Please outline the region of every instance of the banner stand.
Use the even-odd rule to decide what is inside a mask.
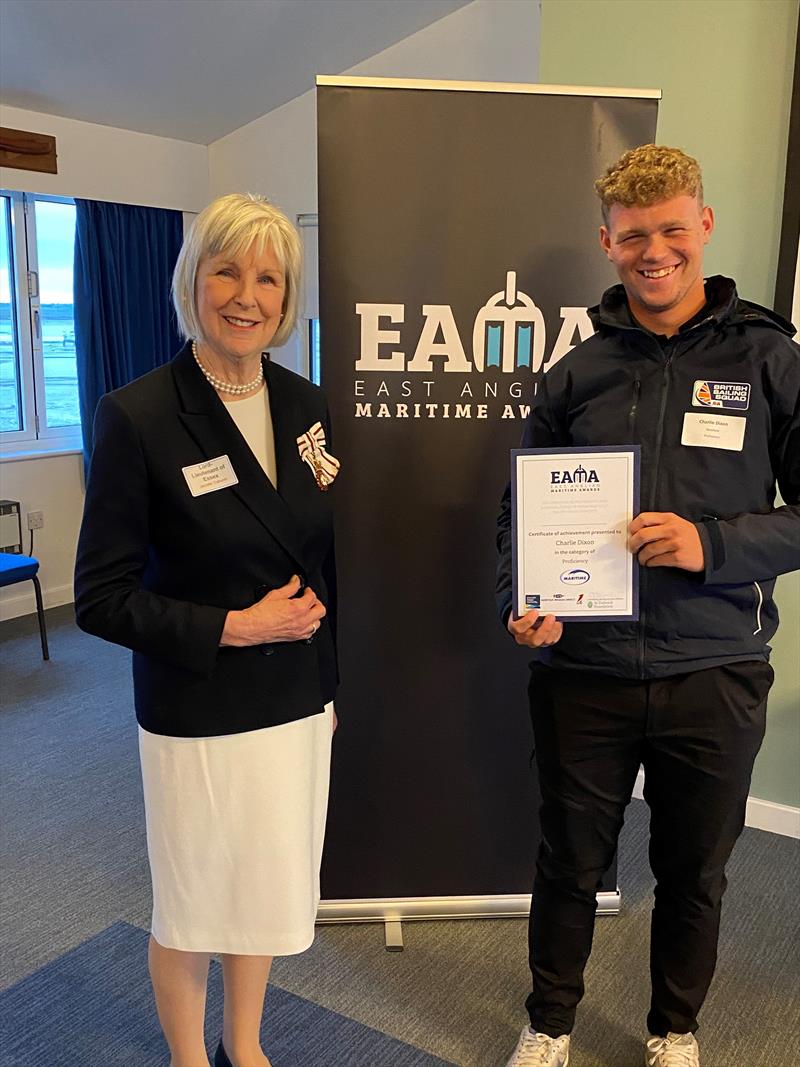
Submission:
[[[316,923],[321,924],[383,922],[385,927],[387,951],[403,949],[402,932],[402,921],[498,918],[528,918],[531,906],[531,895],[508,895],[448,897],[438,898],[428,897],[421,898],[322,900],[319,905]],[[621,906],[621,894],[618,886],[615,891],[602,891],[597,894],[597,916],[619,914]]]
[[[388,948],[402,947],[402,920],[527,916],[539,833],[527,698],[528,658],[502,630],[493,601],[495,515],[530,404],[547,371],[593,330],[586,310],[616,278],[596,243],[600,216],[592,182],[628,148],[655,140],[659,90],[327,77],[317,77],[321,381],[330,405],[334,454],[343,462],[335,493],[341,685],[337,700],[342,722],[335,743],[319,922],[385,922]],[[616,861],[599,887],[598,914],[619,913]]]

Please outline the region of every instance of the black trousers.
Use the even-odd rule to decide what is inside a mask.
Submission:
[[[571,1032],[584,987],[583,972],[592,947],[597,891],[613,857],[640,763],[645,767],[645,798],[651,810],[649,860],[657,883],[652,917],[650,961],[652,996],[647,1028],[653,1035],[693,1032],[715,968],[722,897],[726,886],[725,866],[743,826],[753,764],[765,732],[766,698],[774,676],[767,662],[747,661],[649,681],[628,681],[608,676],[533,666],[529,692],[542,801],[541,814],[542,842],[538,858],[529,931],[533,991],[526,1003],[534,1029],[556,1037]]]

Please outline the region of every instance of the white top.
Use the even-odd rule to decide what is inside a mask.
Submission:
[[[277,471],[274,435],[268,390],[265,382],[263,387],[252,396],[239,400],[223,401],[226,409],[275,488],[277,488]]]

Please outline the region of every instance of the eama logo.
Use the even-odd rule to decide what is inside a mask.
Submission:
[[[578,343],[593,335],[594,331],[586,307],[567,305],[560,307],[561,324],[546,360],[546,325],[543,313],[527,294],[517,289],[517,272],[507,270],[505,289],[495,293],[478,311],[472,323],[472,359],[468,358],[465,341],[450,304],[421,304],[422,326],[418,334],[410,336],[406,326],[406,305],[401,303],[357,302],[354,308],[360,322],[360,346],[355,368],[358,372],[431,373],[438,369],[448,374],[497,371],[508,375],[525,369],[533,374],[549,370]]]
[[[540,367],[542,363],[545,339],[545,325],[542,313],[529,296],[517,290],[515,271],[507,271],[505,290],[494,294],[480,310],[475,320],[473,331],[473,357],[475,368],[480,371],[493,367],[512,374],[516,369]]]
[[[580,568],[574,568],[564,572],[560,576],[560,582],[567,584],[584,584],[590,580],[590,573],[584,569]]]
[[[551,485],[580,485],[599,484],[599,478],[596,470],[592,469],[587,471],[581,464],[572,471],[566,470],[550,470]]]

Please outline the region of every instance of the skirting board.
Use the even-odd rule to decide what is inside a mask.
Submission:
[[[747,801],[746,816],[746,826],[774,833],[779,835],[800,839],[800,808],[771,802],[750,796]],[[632,796],[643,799],[644,770],[640,768]]]
[[[459,896],[439,898],[389,898],[321,900],[316,918],[318,923],[435,920],[462,918],[497,918],[528,917],[532,900],[530,894],[511,895]],[[618,914],[622,897],[618,889],[616,892],[597,893],[598,915]]]
[[[0,598],[0,621],[4,621],[35,613],[36,609],[35,599],[32,582],[25,581],[7,587]],[[47,588],[43,588],[42,592],[45,609],[72,603],[74,598],[73,584],[68,584]]]

